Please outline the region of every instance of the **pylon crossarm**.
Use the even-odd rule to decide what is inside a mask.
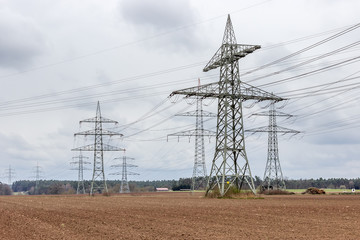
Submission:
[[[100,117],[95,117],[91,118],[80,121],[80,125],[82,123],[90,123],[99,122],[101,121],[103,123],[111,123],[118,124],[118,122],[117,121],[102,117],[98,118]]]
[[[200,113],[202,117],[217,117],[217,114],[211,113],[213,112],[203,111],[200,112],[196,111],[189,111],[191,112],[186,112],[178,114],[175,114],[175,116],[193,116],[195,117],[200,115]]]
[[[85,161],[80,161],[81,164],[91,164],[91,162]],[[70,162],[70,164],[79,164],[79,161],[72,161],[74,162]]]
[[[115,147],[107,144],[103,144],[103,151],[125,151],[125,149],[123,148]]]
[[[125,164],[117,164],[109,166],[115,168],[121,167],[125,166],[123,165]],[[132,164],[128,164],[128,163],[124,165],[127,167],[137,167],[139,166]]]
[[[171,136],[189,136],[189,137],[198,135],[199,136],[215,136],[216,134],[216,132],[208,130],[202,129],[196,129],[192,130],[185,131],[169,134],[168,133],[168,137]]]
[[[175,95],[185,95],[185,97],[198,96],[204,98],[209,97],[213,97],[217,98],[218,94],[218,88],[219,90],[218,82],[214,82],[216,83],[212,83],[203,85],[200,86],[187,88],[175,91],[174,91],[170,94],[170,98],[171,97]]]
[[[121,167],[124,165],[122,164],[116,164],[109,166],[112,168],[116,168]]]
[[[255,133],[260,132],[274,132],[286,134],[290,133],[293,134],[298,134],[302,132],[295,130],[282,127],[278,126],[276,126],[273,128],[269,126],[264,126],[266,127],[261,127],[252,129],[248,129],[244,131],[247,132],[251,132]]]
[[[79,170],[79,168],[77,167],[73,167],[75,168],[70,168],[70,170]],[[86,170],[92,170],[90,168],[86,168],[84,167],[81,169]]]
[[[283,112],[276,111],[272,116],[281,117],[285,117],[289,118],[291,117],[295,117],[295,115],[283,113]],[[262,112],[256,113],[249,115],[252,116],[269,116],[269,111],[266,111]]]
[[[187,88],[180,90],[174,91],[169,95],[172,96],[177,94],[181,95],[185,95],[186,98],[195,96],[205,98],[210,98],[208,97],[217,98],[226,98],[241,99],[242,101],[251,100],[264,101],[268,100],[277,102],[285,100],[285,98],[282,98],[253,86],[250,85],[243,82],[241,82],[240,91],[233,93],[227,93],[219,92],[219,84],[218,82],[212,83],[196,87]]]
[[[127,175],[141,175],[138,173],[127,171]],[[118,172],[114,172],[116,173],[109,173],[109,175],[122,175],[122,173]]]
[[[257,45],[252,45],[236,44],[226,43],[221,46],[210,60],[203,70],[205,72],[209,71],[218,67],[233,63],[238,60],[255,51],[256,50],[261,48],[261,46]]]
[[[81,159],[79,160],[85,159],[89,159],[89,157],[86,157],[80,154],[81,155],[73,157],[73,159]],[[82,162],[84,162],[83,160]]]
[[[71,151],[92,151],[96,150],[96,148],[95,144],[89,144],[91,145],[86,145],[81,147],[72,149]],[[125,151],[125,149],[117,147],[111,146],[112,145],[103,144],[103,149],[101,150],[106,151]]]
[[[135,158],[129,157],[125,157],[127,161],[128,160],[135,160]],[[114,160],[123,160],[124,157],[120,157],[122,158],[119,157],[118,158],[114,158]]]
[[[74,136],[81,135],[87,136],[88,135],[97,135],[102,134],[100,135],[116,136],[122,136],[124,135],[116,132],[103,129],[100,132],[94,129],[92,130],[85,131],[83,132],[75,133]]]

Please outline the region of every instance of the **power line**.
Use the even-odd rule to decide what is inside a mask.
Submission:
[[[271,83],[265,84],[260,85],[259,87],[264,87],[294,80],[310,75],[316,74],[325,71],[346,65],[354,63],[353,61],[357,62],[359,57],[348,59],[323,68],[318,69],[298,75],[291,77],[279,80]],[[9,113],[0,114],[0,117],[28,114],[58,110],[77,107],[87,106],[93,103],[83,103],[81,104],[74,104],[65,106],[45,108],[41,109],[32,110],[24,111]],[[90,94],[89,96],[77,97],[57,100],[47,101],[39,103],[31,103],[23,105],[8,106],[8,110],[9,109],[16,107],[21,109],[27,107],[35,107],[43,105],[50,105],[56,103],[63,103],[78,100],[92,98]],[[134,96],[121,98],[111,99],[103,101],[104,103],[109,102],[129,100],[136,98],[137,99],[141,97],[148,97],[160,94],[158,93],[149,94],[140,96]],[[127,93],[138,90],[133,88],[134,89],[128,89],[116,91],[109,92],[97,94],[97,96],[105,96],[114,95],[117,93]],[[143,89],[151,89],[156,88],[156,86],[147,86]],[[29,100],[27,99],[20,100],[15,100],[19,102],[23,100]],[[168,91],[163,91],[164,94]],[[174,84],[168,84],[171,85],[176,85]],[[164,84],[159,84],[160,86]]]
[[[253,70],[247,72],[242,75],[246,75],[265,68],[283,61],[295,56],[312,49],[337,38],[354,30],[360,27],[360,23],[358,23],[342,31],[331,36],[316,43],[302,49],[291,54],[274,61],[267,64],[261,66]]]
[[[305,60],[311,59],[319,56],[323,54],[315,54],[317,55],[313,55],[300,58],[292,59],[287,60],[283,62],[273,66],[271,66],[267,69],[269,70],[272,68],[278,68],[284,66],[293,66],[290,64],[296,64]],[[318,63],[314,64],[308,64],[292,69],[292,72],[310,69],[323,65],[325,65],[322,63]],[[264,78],[264,75],[254,75],[242,77],[242,79],[246,82],[254,80],[252,79]],[[353,53],[359,50],[360,50],[360,47],[356,48],[352,48],[351,50],[342,51],[334,54],[331,56],[335,56],[341,54]],[[336,60],[327,60],[326,63],[329,64],[337,62],[344,60],[349,59],[349,55],[345,58],[336,58]],[[273,72],[274,76],[279,74],[282,73],[287,73],[284,71],[275,71]],[[240,73],[241,74],[247,70],[243,69]],[[249,69],[254,69],[254,67],[250,67],[252,68],[246,68]]]
[[[319,100],[315,102],[305,106],[299,109],[291,111],[294,113],[304,109],[309,109],[309,107],[316,105],[329,99],[332,99],[345,93],[346,92],[347,92],[358,89],[360,87],[358,86],[354,87],[356,88],[351,88],[353,87],[344,90],[338,91],[340,92],[336,94],[323,99]],[[338,102],[337,101],[335,106],[339,106],[343,104],[345,102],[340,103]],[[353,101],[355,100],[351,98],[347,100],[346,103]],[[307,95],[300,98],[298,99],[301,99],[306,97],[310,97],[313,95]],[[303,115],[300,117],[305,118],[311,115],[307,114],[309,115]],[[325,109],[323,110],[325,111],[332,109],[329,107]],[[359,98],[357,94],[355,99]],[[319,111],[316,113],[320,113]],[[334,107],[334,105],[331,106]]]
[[[277,75],[282,72],[285,72],[299,67],[324,58],[338,53],[345,50],[349,49],[360,44],[360,41],[358,41],[348,45],[332,51],[321,55],[310,59],[300,63],[286,68],[279,71],[274,72],[257,78],[253,79],[247,82],[252,82],[265,78],[272,76]]]
[[[176,116],[174,115],[170,115],[172,116],[167,117],[164,119],[162,119],[158,122],[152,125],[151,126],[139,131],[128,135],[124,137],[124,139],[127,138],[134,136],[149,130],[160,125],[161,124],[173,118],[174,117]],[[188,106],[183,109],[180,111],[184,111],[190,107],[191,106]]]
[[[92,90],[90,89],[101,87],[108,86],[122,82],[130,81],[136,79],[153,76],[155,75],[162,74],[174,71],[185,69],[189,67],[197,66],[204,63],[194,63],[196,64],[191,64],[161,71],[151,73],[111,82],[110,83],[100,84],[64,91],[59,92],[51,94],[46,94],[33,97],[4,102],[2,104],[6,104],[6,109],[17,107],[18,108],[33,107],[37,107],[43,105],[56,104],[54,103],[60,104],[66,102],[84,100],[88,99],[92,97],[91,95],[87,96],[74,97],[70,98],[54,100],[37,103],[30,103],[18,105],[8,106],[16,103],[21,103],[32,100],[38,100],[44,98],[52,97],[61,95],[66,94],[78,92]],[[28,114],[40,112],[56,110],[75,107],[80,105],[70,105],[66,107],[45,108],[45,109],[25,111],[16,113],[7,113],[0,116],[11,116],[21,114]],[[119,93],[125,93],[129,91],[135,91],[138,89],[129,89],[127,90],[123,90],[107,92],[97,94],[97,96],[105,96],[114,95]],[[156,86],[148,86],[144,88],[150,89],[156,88]],[[119,100],[125,100],[124,99],[117,99]],[[115,98],[113,101],[117,101]]]
[[[325,89],[311,91],[299,93],[297,93],[289,95],[283,95],[283,97],[287,98],[296,99],[300,98],[302,99],[306,97],[312,97],[327,94],[332,93],[336,93],[340,92],[342,93],[347,91],[356,89],[360,84],[360,83],[352,83],[344,85],[343,85]],[[352,78],[351,79],[351,80],[360,78],[360,76]]]
[[[281,92],[277,92],[277,94],[281,95],[291,93],[307,90],[310,90],[316,88],[323,87],[325,87],[318,90],[319,91],[320,91],[328,89],[329,86],[334,85],[338,83],[342,83],[356,79],[358,79],[360,76],[358,76],[350,78],[350,76],[354,75],[360,72],[360,71],[358,71],[340,80],[335,81],[327,83],[316,85],[315,85],[308,87],[292,90]],[[293,96],[292,94],[291,96]]]
[[[360,61],[360,56],[356,56],[358,57],[353,57],[349,59],[330,65],[329,65],[325,67],[319,68],[315,70],[307,72],[294,76],[271,82],[271,83],[262,84],[257,86],[258,87],[265,87],[272,86],[292,81],[312,75],[337,68],[351,64],[355,63],[359,61]]]
[[[3,102],[0,105],[7,105],[11,104],[24,102],[32,100],[38,100],[44,98],[52,97],[67,94],[79,92],[86,91],[96,88],[114,85],[115,84],[119,84],[125,82],[132,81],[153,76],[157,76],[163,74],[195,67],[202,65],[207,62],[198,62],[196,63],[190,64],[172,68],[158,71],[150,73],[139,75],[105,83],[92,85],[84,87],[61,91],[49,94],[45,94],[32,97]],[[295,41],[300,41],[314,37],[320,36],[326,34],[330,32],[337,31],[339,28],[336,29],[304,37],[286,42],[280,44],[285,45],[291,43]],[[277,47],[279,44],[274,44],[276,45],[271,45],[264,48],[261,50],[270,48]],[[242,75],[246,75],[248,73],[242,73]],[[251,70],[252,73],[255,70]]]
[[[152,77],[172,72],[186,69],[197,66],[203,65],[203,62],[199,63],[197,63],[184,66],[177,67],[150,73],[139,75],[121,79],[114,81],[82,87],[63,91],[59,91],[54,93],[40,95],[26,98],[9,101],[3,102],[0,105],[7,105],[17,103],[28,102],[26,101],[36,100],[67,94],[75,93],[92,90],[92,89],[111,86],[126,82],[132,81],[145,78]],[[178,82],[184,81],[184,79],[177,81]],[[190,77],[189,79],[185,79],[186,80],[190,80]],[[193,79],[192,77],[191,80]]]

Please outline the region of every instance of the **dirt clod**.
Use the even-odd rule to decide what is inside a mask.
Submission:
[[[313,187],[308,188],[305,192],[301,193],[303,194],[325,194],[325,191],[324,190]]]

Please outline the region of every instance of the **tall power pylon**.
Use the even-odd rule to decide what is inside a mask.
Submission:
[[[103,136],[123,136],[122,134],[115,132],[103,129],[103,124],[117,124],[118,122],[114,120],[108,119],[101,116],[100,104],[98,101],[97,106],[96,116],[92,118],[87,119],[80,121],[80,124],[85,123],[95,123],[95,128],[91,130],[86,131],[73,134],[75,137],[80,135],[85,136],[94,136],[94,144],[92,144],[72,149],[74,151],[93,151],[94,155],[93,169],[93,173],[90,191],[90,195],[94,195],[94,191],[101,192],[103,191],[108,192],[105,176],[104,167],[104,162],[103,151],[125,151],[125,149],[109,145],[103,143]]]
[[[202,106],[202,98],[197,96],[196,101],[196,110],[194,111],[176,114],[176,116],[196,116],[196,128],[193,130],[183,131],[167,135],[170,136],[186,136],[190,137],[195,136],[195,144],[194,165],[193,170],[191,190],[205,189],[206,185],[207,178],[207,174],[205,158],[205,153],[204,136],[215,136],[217,133],[209,130],[205,130],[203,126],[203,117],[216,117],[217,115],[207,111],[203,111]],[[200,87],[200,78],[198,81],[198,87]]]
[[[120,172],[112,173],[110,174],[113,175],[122,175],[121,185],[120,186],[119,193],[130,193],[130,190],[127,177],[129,175],[139,175],[139,174],[134,172],[128,171],[128,167],[129,168],[139,167],[136,165],[127,163],[127,160],[134,160],[134,158],[130,158],[125,156],[123,156],[122,160],[123,160],[122,164],[119,164],[113,165],[110,167],[117,168],[121,167],[122,169],[121,174]],[[119,158],[114,158],[117,159],[121,159]]]
[[[8,185],[11,186],[12,184],[12,180],[15,174],[15,172],[13,168],[12,169],[10,164],[8,169],[6,169],[5,173],[5,177],[9,178],[8,179]]]
[[[243,119],[242,102],[248,100],[262,101],[266,100],[281,101],[284,99],[240,81],[239,66],[238,60],[260,48],[260,45],[249,45],[237,44],[237,43],[229,14],[227,21],[221,46],[203,70],[205,72],[220,67],[220,77],[219,82],[204,85],[200,87],[193,87],[172,92],[170,96],[177,94],[185,95],[187,97],[195,96],[205,98],[210,97],[218,99],[217,127],[215,152],[209,177],[207,186],[206,195],[217,187],[222,197],[232,185],[240,190],[245,182],[255,194],[255,188],[245,148],[245,143]]]
[[[88,159],[88,157],[83,156],[81,150],[79,154],[79,155],[72,158],[75,159],[79,159],[76,161],[71,162],[71,164],[73,164],[77,167],[72,168],[72,170],[77,170],[78,172],[78,177],[77,194],[81,194],[79,193],[85,194],[85,188],[84,184],[83,171],[88,169],[83,166],[86,164],[91,164],[90,162],[86,161],[84,161],[84,159]]]
[[[262,132],[268,132],[268,149],[267,160],[264,174],[262,187],[267,190],[274,189],[286,189],[286,187],[282,172],[279,158],[278,141],[277,133],[288,134],[296,134],[301,133],[298,131],[278,126],[276,122],[276,117],[293,117],[293,115],[288,114],[276,111],[275,104],[274,102],[270,104],[270,108],[268,112],[256,113],[251,115],[262,116],[269,116],[269,124],[267,127],[263,127],[252,129],[246,130],[246,132],[251,132],[255,133]]]

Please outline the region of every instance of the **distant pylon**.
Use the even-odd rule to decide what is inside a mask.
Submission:
[[[251,191],[255,194],[255,188],[245,148],[245,143],[243,119],[242,102],[248,100],[262,101],[266,100],[281,101],[284,99],[240,81],[239,66],[238,60],[260,48],[260,45],[249,45],[237,44],[230,17],[228,14],[228,17],[223,38],[222,45],[208,63],[203,70],[205,72],[220,67],[220,78],[218,82],[204,85],[200,87],[193,87],[172,92],[170,96],[178,94],[185,95],[185,97],[191,97],[193,96],[205,98],[218,98],[217,130],[215,151],[211,169],[208,180],[206,195],[211,191],[217,189],[222,197],[232,186],[241,191],[244,184],[247,184]]]
[[[108,145],[103,143],[103,136],[122,136],[122,134],[115,132],[103,129],[103,124],[110,123],[116,124],[119,122],[112,120],[108,119],[101,116],[100,105],[98,101],[97,106],[96,117],[87,119],[80,121],[80,123],[95,123],[95,129],[73,134],[76,136],[80,135],[87,136],[89,135],[94,136],[94,144],[92,144],[72,149],[72,151],[94,151],[93,174],[90,191],[90,195],[93,195],[95,191],[100,192],[105,191],[107,194],[108,190],[105,177],[103,155],[103,151],[125,151],[125,149]]]
[[[39,194],[39,183],[41,176],[42,171],[40,165],[39,167],[38,161],[36,166],[35,167],[35,171],[34,169],[35,174],[35,178],[36,182],[34,192],[35,195]]]
[[[123,156],[122,160],[123,160],[122,164],[113,165],[110,167],[117,168],[121,167],[122,169],[121,173],[122,177],[119,193],[130,193],[130,190],[127,176],[130,175],[139,175],[139,174],[134,172],[128,171],[128,167],[129,168],[139,167],[136,165],[127,163],[127,160],[134,160],[134,158],[130,158],[125,156]],[[115,172],[117,173],[112,173],[109,175],[120,175],[120,172]],[[121,159],[119,158],[114,158],[117,159]]]
[[[195,136],[195,144],[194,165],[193,170],[191,190],[205,189],[207,181],[207,174],[205,158],[205,153],[204,136],[215,136],[216,132],[204,129],[203,124],[203,117],[216,117],[217,115],[207,111],[203,111],[202,106],[202,98],[197,96],[196,101],[196,109],[195,111],[176,114],[176,116],[196,116],[196,126],[195,130],[191,130],[174,133],[167,136],[187,136],[192,137],[190,136]],[[201,86],[199,78],[198,80],[198,87]]]
[[[278,145],[278,140],[277,133],[288,134],[297,134],[301,132],[295,130],[281,127],[277,125],[276,121],[276,117],[293,117],[293,115],[288,114],[276,111],[275,104],[273,101],[268,112],[256,113],[251,115],[262,116],[269,116],[269,124],[267,127],[263,127],[252,129],[246,130],[246,132],[251,132],[255,133],[260,132],[268,132],[268,149],[267,160],[263,180],[262,187],[267,190],[274,189],[286,189],[286,187],[280,163]]]
[[[13,179],[15,173],[13,167],[12,169],[10,164],[8,169],[6,169],[5,173],[5,177],[9,178],[8,179],[8,184],[11,188],[12,183],[12,179]]]
[[[85,194],[85,190],[83,174],[83,170],[89,170],[83,166],[85,165],[83,164],[90,164],[90,162],[86,161],[84,161],[84,159],[88,159],[88,157],[83,156],[81,150],[79,154],[79,155],[72,158],[75,159],[79,159],[76,161],[71,162],[71,164],[78,165],[75,167],[71,169],[73,170],[77,170],[78,172],[78,179],[77,190],[77,194]]]

